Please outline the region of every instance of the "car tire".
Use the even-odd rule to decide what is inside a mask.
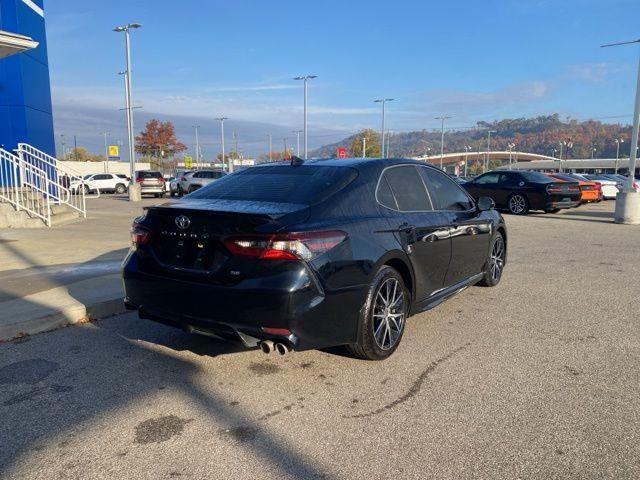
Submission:
[[[514,193],[509,196],[507,203],[508,210],[511,214],[518,215],[524,215],[528,213],[529,209],[529,203],[526,196],[521,193]]]
[[[176,191],[175,193],[172,189],[170,192],[170,197],[175,197],[176,195]]]
[[[126,192],[126,186],[122,184],[117,184],[115,189],[115,193],[118,194],[122,194]]]
[[[498,231],[491,242],[488,256],[483,273],[483,279],[477,284],[481,286],[492,287],[497,285],[500,281],[506,261],[506,244],[505,239],[502,233]]]
[[[401,341],[409,311],[409,293],[400,274],[394,269],[388,266],[383,266],[376,274],[369,289],[364,305],[359,314],[358,327],[358,342],[347,346],[348,350],[356,357],[367,360],[384,360],[394,353]]]

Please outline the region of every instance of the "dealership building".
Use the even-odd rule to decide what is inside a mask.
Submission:
[[[50,155],[55,156],[55,147],[45,26],[43,0],[0,0],[0,146],[10,151],[16,148],[18,143],[27,143]]]

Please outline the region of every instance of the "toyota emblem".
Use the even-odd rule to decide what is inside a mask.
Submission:
[[[175,218],[175,223],[177,227],[183,230],[185,230],[189,228],[191,222],[189,218],[184,215],[180,215]]]

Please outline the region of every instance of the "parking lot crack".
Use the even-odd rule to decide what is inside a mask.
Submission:
[[[469,342],[451,351],[444,356],[430,363],[427,367],[418,377],[404,394],[393,401],[375,410],[368,412],[352,415],[343,415],[343,418],[365,418],[381,414],[398,406],[406,402],[417,395],[421,390],[429,375],[441,365],[447,362],[462,351],[469,347],[473,342]]]

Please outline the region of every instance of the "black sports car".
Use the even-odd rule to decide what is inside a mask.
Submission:
[[[294,161],[251,168],[227,176],[179,200],[148,208],[144,216],[135,220],[132,229],[133,245],[122,267],[128,308],[137,309],[140,316],[198,333],[243,341],[246,346],[259,346],[266,352],[348,345],[354,354],[365,359],[383,359],[392,354],[401,339],[407,317],[435,306],[448,297],[477,282],[491,287],[499,282],[506,262],[507,234],[504,222],[488,197],[476,202],[446,174],[422,163],[399,159],[335,159],[316,161]]]
[[[461,185],[475,198],[487,196],[493,199],[497,208],[508,210],[512,214],[522,215],[526,214],[531,210],[543,210],[550,213],[556,213],[561,209],[572,208],[580,205],[581,193],[578,181],[572,182],[554,180],[542,173],[533,171],[491,171]]]

